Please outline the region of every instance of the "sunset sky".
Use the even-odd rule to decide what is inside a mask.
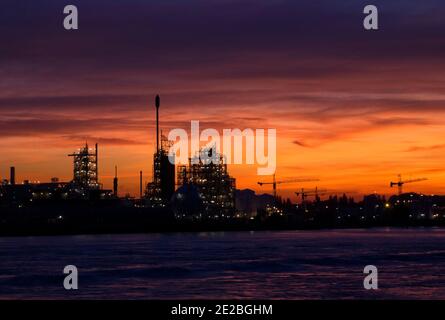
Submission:
[[[10,165],[15,165],[19,182],[25,179],[47,181],[53,176],[68,181],[72,175],[72,159],[66,156],[88,141],[100,144],[100,179],[106,188],[111,188],[115,164],[119,166],[120,192],[137,194],[139,170],[143,170],[146,182],[150,180],[155,138],[154,95],[161,94],[161,125],[164,131],[175,128],[190,129],[190,120],[201,120],[201,128],[277,128],[278,179],[307,176],[320,178],[319,182],[280,185],[279,194],[290,197],[299,188],[325,187],[332,192],[346,192],[354,196],[376,192],[387,194],[397,192],[388,185],[400,173],[405,179],[427,177],[427,181],[406,185],[405,191],[445,194],[445,2],[441,0],[372,1],[379,9],[379,31],[365,31],[362,26],[363,9],[370,1],[348,0],[337,1],[225,0],[81,0],[50,0],[28,1],[2,0],[0,15],[0,177],[8,178]],[[270,188],[258,186],[256,182],[272,179],[256,176],[256,166],[229,167],[240,188],[251,188],[261,192],[271,192]],[[63,7],[72,3],[79,8],[79,31],[66,31],[63,27]]]

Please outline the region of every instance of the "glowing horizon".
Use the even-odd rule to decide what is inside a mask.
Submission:
[[[158,3],[129,0],[124,6],[114,3],[104,7],[105,0],[85,1],[79,1],[80,26],[78,31],[70,33],[62,29],[59,5],[52,2],[26,4],[35,9],[25,13],[17,6],[10,5],[0,16],[6,27],[0,33],[6,46],[0,55],[0,105],[0,177],[8,179],[10,166],[16,166],[18,183],[25,179],[47,181],[54,177],[67,181],[72,178],[72,162],[66,155],[88,142],[100,144],[100,179],[105,188],[111,188],[115,164],[119,167],[120,194],[139,194],[139,171],[143,169],[145,182],[150,182],[155,139],[154,95],[161,94],[161,128],[165,131],[176,128],[190,129],[190,120],[199,120],[205,128],[277,128],[277,179],[306,176],[317,177],[319,182],[279,185],[278,194],[296,200],[294,192],[302,188],[323,188],[357,197],[375,192],[387,195],[397,193],[388,186],[401,173],[405,179],[427,177],[426,181],[406,185],[404,190],[429,194],[445,194],[445,169],[443,163],[445,127],[445,77],[443,56],[445,3],[433,0],[422,3],[375,1],[374,5],[385,4],[381,19],[382,29],[376,32],[364,32],[361,27],[364,1],[332,5],[327,1],[255,1],[255,7],[248,1],[229,1],[223,0]],[[259,193],[271,193],[271,188],[258,186],[257,182],[273,178],[256,175],[256,166],[229,166],[229,173],[236,178],[238,189],[252,189]],[[398,6],[404,6],[403,16]]]

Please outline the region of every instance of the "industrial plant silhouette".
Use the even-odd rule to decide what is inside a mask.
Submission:
[[[133,232],[208,230],[297,229],[335,227],[361,227],[391,225],[445,225],[445,196],[431,196],[413,193],[403,193],[403,184],[427,180],[423,178],[404,180],[400,175],[398,181],[389,183],[391,187],[398,186],[398,193],[388,199],[378,194],[369,195],[358,201],[343,194],[339,196],[321,188],[299,190],[295,193],[302,201],[294,204],[288,199],[281,199],[277,191],[277,186],[286,183],[319,180],[311,178],[277,179],[274,174],[271,181],[258,181],[259,186],[272,186],[273,194],[256,195],[253,190],[236,190],[236,179],[231,177],[224,157],[212,147],[202,148],[199,153],[190,158],[188,164],[175,166],[169,159],[168,151],[172,143],[160,131],[159,115],[161,103],[160,96],[155,97],[156,116],[156,148],[153,158],[153,180],[144,186],[142,179],[142,170],[139,174],[139,198],[119,197],[119,186],[118,169],[116,165],[112,191],[104,189],[100,181],[99,161],[100,157],[98,143],[91,149],[88,144],[68,156],[73,158],[73,179],[68,182],[61,182],[57,177],[46,183],[26,181],[16,182],[16,167],[10,167],[10,180],[3,180],[0,185],[0,235],[59,234]],[[205,157],[219,161],[204,161]],[[328,196],[323,201],[320,196]]]

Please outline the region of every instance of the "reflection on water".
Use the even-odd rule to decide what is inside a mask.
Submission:
[[[347,299],[354,298],[377,299],[445,299],[445,229],[389,229],[355,230],[203,233],[42,237],[14,238],[0,238],[0,298],[32,298],[143,299],[177,299],[182,298],[231,299],[330,299],[334,298]],[[71,263],[79,268],[79,291],[67,291],[63,289],[63,267]],[[379,290],[372,292],[363,289],[363,267],[369,264],[377,265],[379,272]]]

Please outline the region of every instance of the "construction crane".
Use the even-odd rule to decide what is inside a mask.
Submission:
[[[403,185],[407,183],[411,183],[428,180],[427,178],[423,178],[413,179],[403,181],[402,178],[402,177],[399,173],[398,178],[399,176],[399,181],[395,182],[390,182],[390,187],[398,186],[398,193],[400,196],[403,192]]]
[[[277,197],[277,184],[291,183],[294,182],[302,182],[319,181],[318,179],[308,178],[296,178],[284,180],[277,181],[274,173],[273,177],[273,181],[271,182],[259,182],[257,183],[261,186],[266,185],[272,185],[273,187],[273,195],[276,200]]]
[[[305,199],[309,196],[315,196],[315,200],[316,198],[317,200],[320,195],[324,195],[327,191],[326,189],[318,189],[318,187],[314,188],[316,189],[306,190],[303,188],[302,187],[301,192],[296,192],[294,193],[298,196],[301,196],[302,202],[303,205],[305,203]]]

